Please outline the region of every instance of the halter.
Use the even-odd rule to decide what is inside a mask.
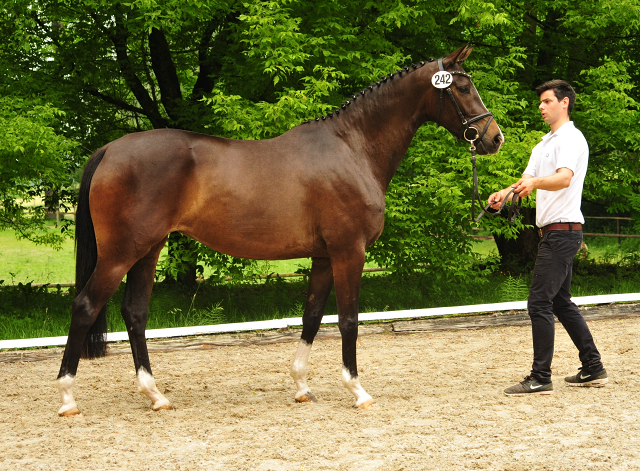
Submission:
[[[494,216],[500,213],[513,192],[513,188],[503,201],[499,209],[497,210],[490,208],[491,204],[487,204],[483,209],[483,202],[479,193],[476,163],[476,152],[475,141],[483,138],[491,122],[494,118],[492,113],[488,112],[478,115],[467,120],[461,110],[449,85],[448,87],[439,89],[440,95],[438,112],[436,121],[436,125],[439,126],[439,121],[443,100],[444,90],[446,90],[462,123],[462,127],[458,136],[458,140],[464,139],[470,143],[470,151],[472,155],[473,183],[472,210],[472,219],[477,222],[486,214]],[[511,223],[518,217],[522,202],[521,196],[516,196],[517,199],[509,208],[508,218]],[[477,128],[470,125],[486,117],[489,117],[481,133],[479,133]],[[467,78],[471,81],[471,76],[463,71],[448,71],[449,74],[463,76]],[[477,200],[482,210],[477,218],[475,218],[475,203]],[[445,71],[442,57],[438,61],[438,66],[440,71]]]

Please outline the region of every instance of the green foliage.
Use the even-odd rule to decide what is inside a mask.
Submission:
[[[242,282],[245,278],[250,279],[252,274],[256,271],[258,265],[256,261],[234,257],[217,252],[201,244],[198,249],[199,261],[203,265],[208,267],[212,271],[208,279],[212,281],[223,282],[228,276]]]
[[[587,199],[603,202],[609,212],[623,214],[633,209],[640,212],[640,206],[637,205],[638,189],[640,185],[640,133],[637,127],[640,122],[640,104],[632,96],[635,87],[629,72],[630,63],[608,60],[600,66],[583,71],[584,94],[580,96],[579,109],[575,114],[575,119],[580,122],[590,145],[590,166],[585,185],[585,195]]]
[[[202,273],[202,266],[197,266],[198,261],[198,252],[194,250],[196,242],[189,239],[185,236],[177,233],[177,237],[170,237],[167,241],[166,245],[168,249],[169,256],[160,259],[156,269],[156,279],[161,273],[164,277],[178,281],[180,273],[185,273],[192,265],[197,267],[197,272],[201,277]]]
[[[15,287],[5,287],[0,280],[0,338],[5,339],[29,338],[67,335],[70,318],[69,314],[73,296],[63,291],[58,285],[53,292],[46,288],[36,287],[29,283],[20,283]]]
[[[500,302],[518,301],[527,300],[529,289],[528,283],[520,277],[507,276],[502,283],[500,287]]]
[[[588,140],[591,150],[589,171],[586,178],[583,199],[593,216],[604,216],[608,213],[619,216],[633,216],[638,231],[640,162],[638,150],[638,108],[640,76],[637,71],[640,45],[636,40],[640,26],[640,4],[635,0],[619,0],[571,2],[463,0],[456,8],[457,14],[453,22],[465,26],[468,39],[485,46],[474,51],[469,69],[483,68],[490,63],[490,56],[496,56],[486,83],[481,83],[479,74],[476,81],[489,110],[497,112],[496,103],[488,103],[486,88],[496,83],[505,66],[499,63],[507,51],[519,53],[511,87],[502,89],[508,110],[505,116],[495,113],[507,139],[499,155],[501,170],[492,165],[486,193],[512,182],[524,168],[531,149],[548,129],[541,121],[536,109],[537,98],[533,92],[534,86],[551,79],[562,78],[573,84],[579,96],[572,117]],[[482,224],[496,233],[514,237],[520,228],[496,227],[496,220]],[[512,167],[511,161],[515,163],[511,176],[501,172]],[[532,205],[535,199],[533,195],[526,203]],[[515,104],[526,106],[517,111]]]
[[[27,100],[12,96],[0,97],[0,230],[8,228],[15,229],[17,235],[35,242],[60,247],[65,231],[68,227],[68,221],[62,221],[62,227],[54,231],[47,228],[46,213],[48,209],[35,199],[46,194],[56,197],[44,202],[56,207],[66,202],[60,197],[65,195],[69,203],[69,193],[63,190],[73,184],[71,171],[75,166],[74,150],[78,143],[56,132],[51,123],[64,118],[64,113],[49,104],[42,104],[37,100]]]
[[[307,119],[325,114],[378,77],[411,62],[444,55],[469,41],[478,45],[465,66],[507,139],[499,155],[478,157],[481,195],[486,196],[520,178],[532,148],[547,130],[539,115],[534,87],[545,80],[562,77],[575,85],[579,96],[573,119],[587,136],[592,152],[584,199],[603,213],[632,216],[640,229],[638,133],[640,5],[637,0],[589,0],[584,2],[528,0],[393,1],[279,0],[232,2],[224,0],[130,0],[107,2],[100,0],[12,0],[0,13],[0,33],[5,39],[0,46],[0,105],[5,109],[0,117],[0,178],[3,224],[18,227],[30,238],[53,241],[29,224],[15,202],[49,192],[57,202],[74,201],[68,189],[77,169],[79,148],[86,158],[93,150],[124,134],[153,128],[174,127],[239,139],[262,139],[276,136]],[[386,229],[378,243],[370,249],[369,259],[405,272],[421,266],[437,276],[474,277],[469,235],[474,225],[470,223],[471,173],[468,151],[444,132],[428,124],[419,131],[387,193]],[[217,254],[197,244],[197,255],[178,249],[163,265],[170,277],[195,264],[215,266],[216,279],[255,269],[252,263]],[[486,218],[481,225],[496,234],[517,237],[524,225]],[[41,209],[28,216],[41,221]],[[534,205],[533,196],[524,205]]]
[[[404,271],[421,266],[437,276],[470,274],[467,266],[472,260],[470,239],[465,235],[465,231],[470,231],[466,199],[461,186],[463,168],[470,164],[464,157],[464,150],[452,146],[445,133],[430,126],[420,130],[419,135],[403,161],[387,192],[385,231],[373,247],[369,249],[369,256],[382,266],[391,266]]]

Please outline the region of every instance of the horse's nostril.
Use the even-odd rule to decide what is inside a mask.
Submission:
[[[494,144],[498,146],[502,144],[503,143],[503,139],[501,134],[499,133],[497,134],[496,134],[493,140]]]

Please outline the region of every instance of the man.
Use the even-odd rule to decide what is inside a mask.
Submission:
[[[563,325],[578,350],[582,366],[577,375],[566,377],[565,382],[570,386],[603,386],[609,380],[589,329],[577,306],[571,300],[570,290],[573,260],[582,243],[582,226],[584,219],[580,210],[582,190],[588,164],[588,145],[584,137],[569,118],[577,96],[570,84],[561,80],[552,80],[535,88],[540,100],[539,108],[543,119],[550,127],[550,131],[533,150],[527,167],[520,180],[509,187],[491,195],[488,200],[497,209],[512,188],[520,197],[528,197],[536,188],[536,223],[542,236],[532,278],[528,301],[528,310],[532,324],[534,357],[531,373],[519,383],[504,390],[507,396],[519,396],[533,394],[552,394],[551,369],[555,335],[554,313]]]

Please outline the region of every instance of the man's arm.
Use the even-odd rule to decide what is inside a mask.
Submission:
[[[525,175],[517,182],[511,186],[518,195],[522,197],[526,197],[530,195],[534,189],[540,189],[550,191],[557,191],[569,187],[573,175],[573,171],[565,167],[564,167],[557,170],[555,174],[544,177],[533,177],[529,175]]]
[[[534,189],[540,189],[550,191],[556,191],[569,187],[573,175],[573,171],[565,167],[557,170],[554,175],[543,177],[534,177],[531,175],[523,174],[521,179],[508,187],[493,194],[488,199],[488,203],[493,203],[491,207],[495,209],[499,208],[507,194],[513,189],[514,193],[510,197],[511,200],[516,194],[521,197],[526,197],[530,195]]]

